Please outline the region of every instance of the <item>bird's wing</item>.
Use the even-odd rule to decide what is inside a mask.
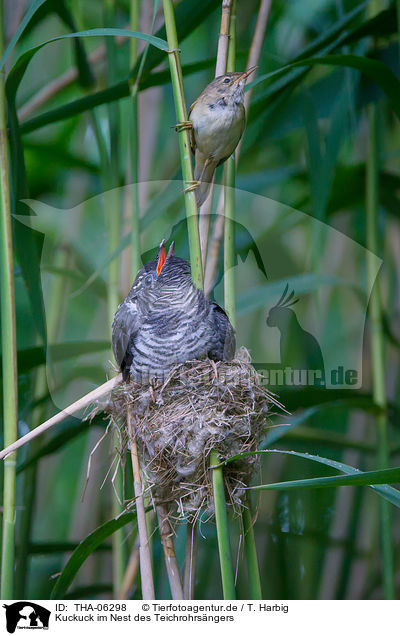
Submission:
[[[227,315],[217,303],[213,302],[211,304],[211,308],[215,329],[216,336],[215,343],[215,348],[208,354],[212,359],[221,360],[230,360],[234,357],[236,344],[235,333]]]
[[[119,366],[122,368],[128,353],[128,346],[130,341],[136,337],[139,327],[138,313],[134,303],[130,299],[126,299],[123,303],[120,304],[114,317],[112,328],[112,347],[115,358]]]
[[[191,149],[194,155],[196,149],[196,145],[193,127],[190,130],[190,139]],[[196,104],[197,104],[198,100],[197,98],[191,105],[189,110],[188,117],[189,121],[193,109]]]
[[[246,115],[245,110],[243,104],[239,104],[238,107],[242,112],[243,114],[242,116],[238,117],[238,121],[239,125],[236,131],[236,137],[233,136],[234,134],[233,129],[232,132],[232,143],[228,153],[218,162],[218,166],[222,165],[232,154],[235,150],[239,142],[243,135],[246,125]]]

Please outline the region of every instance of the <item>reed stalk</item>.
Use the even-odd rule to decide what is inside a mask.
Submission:
[[[382,323],[382,309],[379,282],[379,278],[374,282],[374,266],[375,254],[379,253],[378,240],[379,182],[378,112],[378,106],[372,103],[368,108],[369,143],[367,161],[366,204],[366,245],[368,249],[367,258],[367,273],[371,291],[369,306],[371,337],[371,358],[373,401],[380,410],[377,416],[377,466],[381,469],[387,468],[389,464],[388,437],[387,404],[385,384],[385,369],[384,346]],[[395,593],[392,534],[391,529],[391,513],[390,504],[381,497],[379,502],[380,512],[380,532],[383,567],[383,586],[386,599],[395,599]]]
[[[224,262],[224,277],[225,309],[233,325],[235,324],[235,305],[234,268],[235,249],[234,242],[234,199],[235,161],[232,157],[227,160],[225,167],[224,207],[225,223]],[[224,599],[234,599],[236,595],[231,552],[230,548],[228,518],[225,499],[223,467],[213,468],[213,490],[221,573]],[[226,71],[233,71],[235,66],[235,2],[224,2],[222,4],[222,15],[219,44],[218,48],[216,76],[222,74]],[[216,451],[212,451],[210,458],[210,465],[215,466],[218,462],[218,457]]]
[[[224,234],[223,193],[222,188],[217,207],[217,214],[213,228],[205,271],[205,279],[204,286],[207,297],[213,288],[218,265],[220,248]],[[258,64],[260,57],[271,5],[271,0],[261,0],[254,33],[248,58],[246,69]],[[251,97],[251,89],[245,93],[245,102],[246,114],[248,117],[248,113]],[[243,137],[241,138],[235,153],[236,161],[236,165],[238,164]],[[253,74],[253,81],[256,75]]]
[[[111,184],[110,201],[106,213],[109,253],[112,254],[118,246],[121,233],[121,198],[118,188],[119,182],[120,145],[119,132],[120,125],[119,105],[116,101],[107,105],[109,132],[109,171]],[[118,593],[122,585],[126,563],[125,555],[126,547],[124,543],[124,529],[122,528],[112,535],[113,557],[113,584],[114,598],[118,598]],[[109,263],[108,269],[107,292],[107,301],[108,323],[111,327],[114,315],[120,300],[119,292],[120,284],[120,261],[117,257]],[[110,86],[117,81],[117,70],[116,47],[114,38],[106,38],[107,64],[107,82]],[[123,499],[123,481],[120,466],[115,477],[114,488],[119,497],[112,496],[112,511],[115,518],[123,511],[120,503]],[[104,7],[104,21],[106,27],[115,23],[115,15],[116,5],[115,0],[106,0]],[[113,446],[118,447],[120,441],[115,434]]]
[[[132,91],[131,100],[130,135],[129,155],[131,182],[132,186],[131,191],[132,200],[131,201],[131,262],[132,280],[134,280],[141,266],[140,223],[138,172],[139,143],[138,128],[138,99],[137,86],[134,86]],[[131,0],[130,5],[130,27],[132,31],[138,31],[139,10],[140,0]],[[133,68],[137,60],[138,54],[138,40],[135,38],[131,38],[130,47],[130,67]]]
[[[14,451],[28,443],[59,423],[67,419],[70,415],[74,415],[91,405],[92,403],[111,392],[122,380],[122,375],[121,373],[104,383],[75,402],[69,405],[64,409],[53,416],[20,438],[7,445],[0,453],[0,460],[11,455]]]
[[[23,473],[23,484],[22,507],[19,517],[17,539],[18,555],[17,559],[15,592],[17,598],[26,598],[26,581],[28,572],[29,556],[29,547],[31,543],[33,513],[36,505],[36,489],[38,464],[36,462]],[[60,323],[62,319],[65,307],[64,301],[68,293],[68,278],[56,274],[52,283],[46,312],[47,346],[56,342]],[[39,399],[49,391],[45,364],[37,369],[33,391],[34,399]],[[55,266],[62,270],[67,269],[70,253],[61,245],[57,245],[55,252]],[[48,407],[47,402],[41,404],[33,411],[32,424],[34,428],[44,420]],[[31,445],[28,454],[28,460],[38,452],[40,447],[39,439]]]
[[[137,517],[139,541],[140,569],[141,574],[142,598],[148,600],[155,599],[154,584],[153,579],[151,555],[150,550],[147,532],[146,516],[143,493],[143,485],[141,480],[140,469],[136,440],[136,433],[131,409],[128,409],[127,418],[129,441],[134,483],[134,488]]]
[[[187,121],[187,112],[183,84],[182,73],[176,28],[173,4],[172,0],[163,0],[165,22],[167,38],[169,49],[168,53],[175,108],[178,123]],[[192,276],[194,283],[199,289],[203,289],[203,273],[196,201],[194,191],[188,191],[185,187],[185,206],[189,239],[190,256]],[[183,180],[186,186],[190,186],[193,181],[193,172],[189,134],[188,129],[183,129],[178,133],[179,139],[182,173]]]
[[[219,466],[212,469],[213,490],[216,522],[217,527],[218,545],[222,581],[223,595],[225,600],[234,600],[236,596],[235,586],[230,543],[228,517],[226,507],[225,493],[223,471],[219,458],[215,450],[212,450],[210,454],[210,467]]]
[[[140,563],[139,548],[135,541],[135,544],[132,550],[123,579],[122,584],[119,595],[119,599],[122,600],[128,599],[128,595],[131,588],[133,584],[136,579],[139,568]]]
[[[235,157],[233,154],[226,162],[224,172],[225,174],[224,199],[224,298],[225,310],[233,326],[236,327],[236,302],[235,279],[235,232],[234,228],[235,220]],[[235,2],[233,2],[229,31],[230,36],[226,66],[226,72],[234,72],[236,63],[236,11]]]
[[[0,234],[1,292],[1,316],[3,391],[4,444],[8,446],[17,439],[18,409],[15,303],[14,288],[14,274],[11,215],[9,161],[6,114],[5,77],[4,69],[0,75]],[[14,591],[15,510],[16,466],[16,454],[9,455],[4,463],[3,502],[3,523],[1,577],[1,599],[12,599]],[[0,55],[4,47],[3,34],[3,3],[0,3]]]
[[[220,29],[219,34],[216,60],[215,77],[223,75],[227,69],[227,64],[229,45],[231,13],[233,4],[233,0],[223,0],[222,5]],[[214,186],[214,176],[209,191],[208,197],[200,208],[199,213],[199,225],[200,239],[203,263],[204,271],[207,264],[207,257],[210,225],[213,202]]]
[[[195,571],[196,567],[197,547],[197,526],[196,521],[187,521],[186,534],[185,559],[184,586],[184,599],[193,600],[194,596]]]
[[[242,516],[245,552],[247,564],[249,585],[250,598],[256,600],[262,599],[261,582],[256,547],[251,509],[251,498],[249,492],[247,492],[246,502],[248,507],[243,510]]]
[[[224,203],[224,300],[225,310],[234,328],[236,327],[236,296],[235,273],[235,177],[236,167],[235,154],[227,160],[225,170]],[[251,598],[261,598],[261,588],[254,533],[250,510],[250,496],[247,500],[248,508],[244,509],[242,516],[244,534],[245,552],[248,570]],[[226,71],[235,72],[236,44],[236,3],[233,1],[230,25],[230,36]]]
[[[165,561],[172,598],[174,600],[182,600],[184,597],[182,584],[172,536],[172,531],[168,517],[168,509],[166,505],[161,504],[157,506],[157,513],[160,537],[163,548]]]

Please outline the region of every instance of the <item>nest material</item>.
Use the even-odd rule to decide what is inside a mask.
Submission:
[[[175,501],[180,514],[194,515],[207,508],[213,511],[212,478],[209,462],[210,451],[215,450],[222,461],[240,453],[257,450],[274,405],[281,407],[274,396],[262,384],[262,377],[251,364],[248,352],[243,347],[232,362],[214,362],[210,360],[193,361],[178,366],[171,371],[165,382],[145,387],[134,382],[119,385],[113,392],[106,408],[111,421],[117,423],[126,422],[127,409],[130,408],[135,424],[137,444],[145,480],[155,502]],[[245,488],[250,482],[259,464],[259,456],[248,456],[226,464],[224,474],[227,503],[237,511],[242,508]],[[122,439],[127,443],[126,425],[122,427]]]

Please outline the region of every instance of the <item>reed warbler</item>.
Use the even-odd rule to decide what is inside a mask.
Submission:
[[[195,164],[194,181],[188,186],[187,191],[195,189],[197,207],[200,207],[207,197],[216,168],[226,160],[234,151],[244,131],[246,117],[244,105],[244,88],[247,78],[257,67],[255,66],[244,72],[230,72],[216,78],[207,86],[191,106],[189,112],[189,121],[179,123],[176,127],[177,131],[187,128],[191,129],[191,143],[192,149],[195,154]]]

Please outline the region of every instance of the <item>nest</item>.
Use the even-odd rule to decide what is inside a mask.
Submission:
[[[107,405],[102,407],[108,414],[110,421],[120,427],[122,447],[126,450],[128,446],[128,437],[125,425],[127,410],[131,409],[135,426],[137,444],[144,479],[155,503],[176,502],[178,515],[193,516],[206,509],[213,513],[212,478],[208,457],[213,449],[222,461],[242,453],[256,450],[265,431],[274,406],[282,408],[276,398],[262,384],[262,377],[251,364],[248,352],[243,347],[232,362],[214,362],[208,359],[190,362],[176,366],[170,373],[164,383],[155,383],[146,387],[133,382],[122,384],[115,388]],[[226,464],[223,470],[227,503],[237,512],[241,511],[245,491],[259,465],[259,457],[255,455],[240,458]]]

